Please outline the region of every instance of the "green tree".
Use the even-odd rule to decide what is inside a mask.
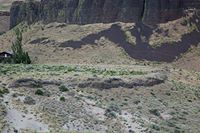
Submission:
[[[24,51],[22,47],[22,33],[19,28],[16,28],[15,31],[16,39],[14,43],[13,41],[12,48],[11,46],[13,53],[13,62],[17,64],[21,63],[26,64],[30,64],[31,62],[30,58],[27,52]]]

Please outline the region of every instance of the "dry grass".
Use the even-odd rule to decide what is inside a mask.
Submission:
[[[199,53],[200,49],[200,43],[199,46],[195,47],[193,47],[186,53],[182,55],[182,58],[181,58],[172,64],[175,66],[179,68],[191,70],[196,71],[200,71],[200,51]]]
[[[173,21],[167,22],[169,23],[160,24],[158,25],[157,30],[159,30],[159,32],[155,31],[154,32],[151,36],[149,40],[149,44],[154,47],[160,46],[161,45],[165,43],[174,44],[172,43],[181,41],[182,36],[184,35],[192,32],[198,30],[195,24],[196,23],[191,23],[190,24],[189,19],[194,15],[192,11],[192,13],[188,13],[187,16],[181,18]]]
[[[10,17],[8,16],[0,16],[0,34],[9,30],[9,21]]]
[[[79,40],[84,37],[88,35],[97,33],[106,29],[110,28],[112,24],[101,24],[82,25],[84,26],[76,25],[64,25],[61,29],[59,26],[64,24],[53,23],[45,25],[38,23],[31,26],[23,26],[24,31],[23,35],[23,39],[24,47],[30,54],[31,58],[34,63],[69,63],[92,64],[130,64],[134,64],[134,60],[129,57],[122,49],[112,42],[103,37],[95,41],[98,44],[91,44],[85,45],[78,49],[67,48],[63,48],[59,47],[59,42],[64,42],[70,40]],[[1,42],[1,50],[10,50],[11,43],[14,39],[12,30],[0,37]],[[30,44],[31,41],[38,39],[39,38],[49,38],[46,40],[55,41],[57,44],[51,44],[51,42],[44,44]]]

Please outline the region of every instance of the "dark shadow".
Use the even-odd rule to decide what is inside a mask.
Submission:
[[[136,37],[136,45],[131,44],[126,41],[126,37],[120,26],[116,24],[112,25],[110,29],[102,31],[96,34],[91,34],[84,38],[80,41],[67,41],[60,44],[60,47],[71,47],[75,49],[80,48],[84,45],[88,44],[92,44],[97,45],[94,40],[97,40],[104,36],[106,38],[113,42],[124,49],[128,54],[131,57],[135,59],[143,60],[156,61],[171,62],[173,61],[183,53],[187,52],[192,45],[197,46],[200,41],[200,32],[195,31],[189,34],[183,35],[182,37],[182,41],[173,43],[174,44],[163,44],[159,47],[155,48],[153,48],[149,45],[148,40],[153,31],[154,30],[147,26],[142,23],[137,23],[135,27],[131,30],[132,34]],[[143,37],[141,36],[145,37],[145,40],[141,38]]]

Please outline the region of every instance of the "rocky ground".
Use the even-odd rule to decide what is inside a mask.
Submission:
[[[169,133],[187,132],[196,133],[200,132],[199,127],[200,113],[199,103],[200,105],[200,73],[178,69],[158,65],[150,66],[146,65],[120,66],[114,66],[68,65],[1,65],[0,68],[1,105],[0,107],[1,111],[0,117],[2,133],[7,133],[20,132],[24,133],[37,132],[91,132],[126,133],[156,132]]]

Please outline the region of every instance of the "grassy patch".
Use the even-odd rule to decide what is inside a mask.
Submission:
[[[4,11],[9,9],[9,6],[3,5],[0,4],[0,11]]]
[[[128,70],[116,69],[102,69],[94,67],[85,66],[71,65],[35,65],[37,64],[29,65],[18,64],[16,65],[4,64],[0,64],[0,75],[6,75],[17,74],[24,73],[22,74],[29,73],[35,73],[33,74],[41,73],[45,74],[58,75],[72,73],[76,72],[84,74],[94,75],[111,76],[118,76],[135,75],[144,75],[148,73],[141,71]]]

